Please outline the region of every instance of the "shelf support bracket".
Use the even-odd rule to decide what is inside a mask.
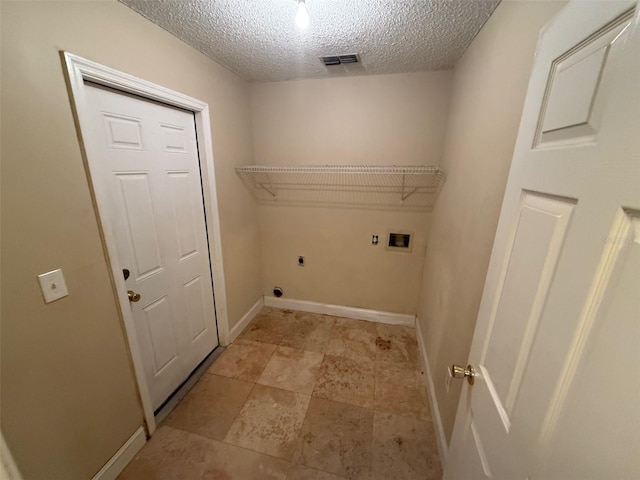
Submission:
[[[277,194],[274,188],[273,187],[268,173],[267,172],[266,176],[268,187],[263,183],[258,183],[258,185],[269,193],[273,198],[277,198]]]
[[[261,183],[256,184],[261,188],[268,192],[274,199],[275,197],[276,199],[277,195],[274,191],[273,193],[272,189],[271,185],[268,187],[265,184]]]
[[[419,187],[415,187],[415,188],[405,195],[405,180],[406,174],[403,173],[402,180],[401,202],[402,203],[411,196],[417,191],[418,191]]]

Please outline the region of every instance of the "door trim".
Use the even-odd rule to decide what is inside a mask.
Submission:
[[[156,423],[147,383],[145,379],[141,351],[137,339],[124,281],[119,264],[114,233],[108,221],[100,215],[100,211],[105,211],[106,195],[98,184],[92,181],[91,172],[92,159],[96,158],[91,143],[84,140],[83,132],[88,124],[88,109],[85,80],[87,81],[193,112],[195,119],[199,159],[202,170],[203,196],[209,248],[209,257],[213,279],[214,301],[219,343],[224,345],[228,342],[229,330],[219,214],[208,104],[199,100],[67,52],[60,51],[68,87],[82,154],[107,261],[109,265],[112,287],[118,303],[132,362],[149,435],[155,431]]]

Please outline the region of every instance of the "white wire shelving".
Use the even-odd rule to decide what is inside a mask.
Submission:
[[[278,205],[300,205],[349,206],[365,208],[412,210],[431,210],[446,176],[439,168],[431,166],[346,166],[339,165],[313,166],[281,166],[251,165],[236,168],[236,172],[245,185],[259,204]]]

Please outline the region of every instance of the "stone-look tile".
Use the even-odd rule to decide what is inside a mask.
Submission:
[[[223,440],[230,428],[235,418],[240,411],[254,385],[240,380],[213,375],[203,375],[198,382],[166,419],[164,423],[169,426],[217,440]]]
[[[264,307],[256,317],[245,329],[242,333],[239,338],[243,340],[248,340],[277,345],[282,341],[295,314],[291,311]]]
[[[415,416],[424,420],[430,420],[430,413],[424,380],[420,372],[404,364],[376,362],[375,387],[375,407],[376,411]]]
[[[442,476],[434,429],[432,423],[414,418],[382,413],[375,413],[374,419],[373,440],[372,480],[376,479],[385,480],[391,478],[431,480],[440,480]]]
[[[420,372],[419,354],[413,329],[273,308],[264,308],[235,344],[228,348],[165,421],[122,474],[121,479],[195,480],[264,479],[317,480],[440,479],[441,474],[424,382]]]
[[[272,356],[259,379],[257,383],[310,395],[313,391],[324,355],[321,353],[311,352],[280,346]]]
[[[320,371],[316,385],[313,391],[313,396],[351,404],[363,407],[373,407],[374,401],[374,395],[375,373],[374,362],[365,360],[358,361],[347,358],[325,355]]]
[[[324,353],[330,340],[332,328],[336,321],[336,317],[324,315],[302,312],[296,312],[293,318],[289,323],[282,339],[279,345],[305,350]]]
[[[292,465],[288,473],[287,480],[346,480],[346,478],[344,477],[337,476],[333,474],[314,469],[301,465]]]
[[[356,320],[338,319],[332,329],[331,336],[325,353],[330,355],[354,359],[355,360],[374,360],[376,353],[376,343],[377,331],[374,323]]]
[[[225,438],[226,442],[266,454],[282,458],[289,459],[293,456],[310,398],[306,395],[260,385],[256,385],[250,395]]]
[[[411,365],[415,368],[420,368],[420,363],[417,342],[414,329],[404,326],[394,325],[378,324],[376,326],[378,335],[376,339],[376,361],[407,363]]]
[[[304,465],[340,476],[352,479],[361,479],[367,477],[370,471],[373,424],[373,414],[371,410],[329,400],[312,397],[303,426],[300,440],[293,463]]]
[[[160,426],[150,439],[119,476],[117,480],[164,479],[173,479],[195,480],[201,478],[213,456],[215,447],[205,438],[165,426]]]
[[[226,349],[206,372],[223,376],[241,379],[247,381],[254,382],[258,379],[276,348],[274,345],[246,340],[238,340]]]
[[[320,352],[325,353],[331,337],[333,327],[336,323],[337,317],[325,315],[315,315],[312,321],[314,328],[307,336],[304,345],[305,350]]]
[[[289,466],[288,462],[213,440],[208,439],[166,426],[161,426],[121,474],[117,480],[199,480],[246,479],[285,480]]]
[[[290,467],[290,463],[284,460],[248,450],[224,443],[218,443],[219,448],[213,461],[209,464],[202,477],[202,480],[230,480],[235,479],[242,480],[246,479],[257,480],[284,480]],[[175,480],[182,480],[181,476]]]

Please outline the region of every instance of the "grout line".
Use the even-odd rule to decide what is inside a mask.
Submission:
[[[434,422],[431,417],[425,420],[418,415],[410,414],[401,414],[379,410],[376,403],[376,399],[378,392],[378,384],[377,380],[379,369],[384,369],[386,364],[390,364],[405,367],[414,372],[420,372],[421,368],[410,362],[392,362],[379,357],[379,353],[374,343],[375,356],[371,360],[373,364],[373,401],[370,407],[314,396],[315,391],[320,379],[320,375],[317,376],[311,393],[304,393],[269,385],[258,384],[262,375],[280,347],[294,348],[283,345],[286,336],[282,336],[278,344],[256,340],[252,341],[266,345],[271,345],[275,347],[254,382],[243,381],[253,384],[244,402],[232,420],[230,426],[221,442],[235,447],[288,462],[289,464],[286,474],[288,479],[291,470],[294,465],[299,465],[321,473],[326,471],[306,465],[300,461],[294,462],[296,455],[301,449],[301,443],[303,439],[303,431],[309,419],[309,409],[311,402],[314,398],[324,400],[351,407],[360,408],[370,412],[372,416],[372,425],[370,439],[370,453],[369,472],[373,467],[373,456],[375,421],[376,414],[391,414],[421,421]],[[257,385],[309,397],[295,443],[294,453],[291,459],[287,459],[249,448],[226,441],[226,438],[246,406]],[[294,349],[302,352],[321,353],[320,370],[329,356],[326,352],[314,352],[305,349],[303,344],[303,348]],[[338,337],[336,330],[336,322],[333,322],[328,336],[327,347],[334,338]],[[242,335],[253,322],[253,320],[238,336],[239,341]],[[359,361],[347,357],[335,356],[356,362]],[[357,326],[353,324],[352,328],[360,330]],[[242,380],[234,377],[226,377],[237,380]],[[420,353],[416,346],[416,352]]]
[[[239,416],[242,411],[246,405],[248,400],[253,392],[257,384],[254,381],[253,384],[242,405],[230,423],[229,429],[225,433],[224,438],[220,441],[229,445],[235,445],[226,441],[226,438]],[[230,378],[232,377],[227,377]]]

